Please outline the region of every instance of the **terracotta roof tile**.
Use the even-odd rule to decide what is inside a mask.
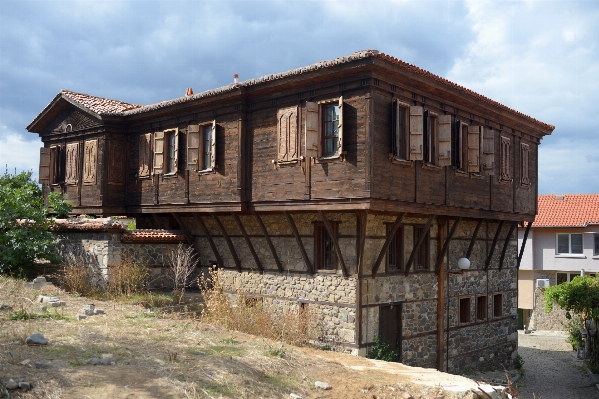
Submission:
[[[112,114],[125,112],[125,111],[141,107],[141,105],[130,104],[122,101],[109,99],[65,90],[61,91],[62,96],[69,100],[73,101],[94,112],[100,115]]]
[[[589,224],[599,224],[599,194],[566,194],[562,195],[540,195],[538,198],[538,213],[532,227],[584,227]]]
[[[177,243],[186,241],[186,237],[181,231],[177,230],[146,229],[142,229],[138,230],[133,230],[125,231],[121,236],[121,242],[150,242],[154,243],[163,242],[175,242]]]
[[[55,219],[54,223],[51,227],[51,231],[106,231],[110,229],[125,230],[125,225],[111,218],[100,218],[96,219]]]

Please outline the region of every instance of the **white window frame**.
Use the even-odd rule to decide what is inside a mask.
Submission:
[[[599,233],[595,233],[593,234],[594,242],[594,247],[593,256],[595,257],[599,257]]]
[[[558,255],[579,256],[583,256],[584,254],[584,234],[582,233],[556,233],[555,250],[555,254]],[[582,249],[580,253],[573,253],[572,250],[572,245],[571,238],[572,240],[572,235],[580,235],[582,239]],[[567,235],[568,237],[568,252],[559,252],[559,236],[561,235]]]

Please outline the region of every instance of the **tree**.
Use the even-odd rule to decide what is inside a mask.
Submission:
[[[22,172],[15,175],[6,173],[0,177],[0,273],[27,267],[33,264],[35,259],[44,259],[54,263],[60,262],[61,259],[56,249],[56,236],[48,230],[52,221],[46,217],[48,210],[45,205],[40,187],[31,178],[32,172]]]
[[[591,362],[595,365],[599,365],[599,352],[595,347],[599,342],[596,336],[597,332],[597,323],[599,320],[599,278],[588,276],[578,276],[568,283],[564,283],[546,288],[544,293],[547,313],[551,312],[554,302],[558,304],[562,309],[566,310],[566,317],[572,320],[572,312],[576,314],[575,317],[580,318],[580,326],[584,326],[591,345],[587,345],[587,350],[591,350]]]

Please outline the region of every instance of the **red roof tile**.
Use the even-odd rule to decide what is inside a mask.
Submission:
[[[538,198],[538,213],[532,227],[584,227],[589,224],[599,224],[599,194],[566,194],[562,195],[540,195]]]
[[[106,231],[110,229],[125,230],[126,227],[121,223],[111,218],[99,218],[97,219],[55,219],[54,223],[51,227],[51,231]]]
[[[178,230],[144,229],[132,230],[123,232],[121,239],[122,242],[149,242],[153,243],[162,242],[186,242],[186,237],[182,232]]]
[[[100,115],[107,114],[121,113],[133,109],[141,107],[140,105],[131,104],[122,101],[109,99],[66,90],[62,90],[61,93],[63,97],[76,103]]]

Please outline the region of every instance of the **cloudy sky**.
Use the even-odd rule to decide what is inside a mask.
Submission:
[[[545,138],[540,147],[539,193],[599,193],[599,2],[593,0],[571,1],[354,1],[350,0],[286,1],[48,1],[0,0],[0,165],[10,171],[31,170],[37,175],[40,141],[36,134],[27,133],[25,128],[62,88],[143,105],[183,96],[188,86],[198,92],[231,83],[233,73],[239,73],[242,80],[287,70],[366,49],[376,49],[433,72],[556,127],[552,135]]]

